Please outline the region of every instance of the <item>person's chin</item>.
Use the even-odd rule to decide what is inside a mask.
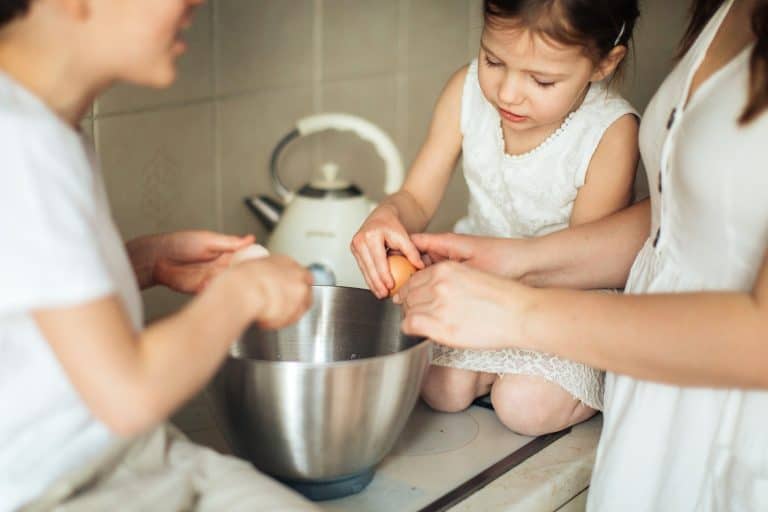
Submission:
[[[175,67],[173,64],[169,64],[162,69],[156,70],[151,76],[147,76],[145,80],[137,81],[137,85],[143,85],[151,88],[160,89],[164,89],[170,87],[175,81],[177,77],[177,72]]]
[[[170,87],[176,80],[177,76],[176,69],[172,67],[172,68],[161,77],[158,80],[155,86],[157,88],[161,88],[161,89]]]

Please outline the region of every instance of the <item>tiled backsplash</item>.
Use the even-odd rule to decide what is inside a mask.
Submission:
[[[190,48],[179,64],[180,77],[174,86],[162,92],[121,85],[99,99],[92,118],[85,121],[86,130],[92,129],[118,225],[126,238],[144,233],[192,228],[216,229],[234,233],[254,233],[262,240],[267,234],[241,203],[243,195],[272,192],[268,175],[268,159],[275,144],[301,117],[325,111],[341,111],[365,117],[389,133],[401,151],[406,165],[413,159],[425,135],[435,100],[450,74],[476,55],[482,24],[480,0],[211,0],[197,12],[195,25],[185,36]],[[339,164],[343,173],[376,199],[382,198],[383,165],[369,145],[352,135],[326,132],[292,144],[281,161],[284,181],[295,186],[307,181],[323,161],[331,160]],[[672,52],[683,28],[686,1],[641,0],[645,16],[636,34],[638,59],[630,65],[623,89],[641,111],[670,66]],[[447,231],[466,208],[466,189],[458,171],[431,229]],[[168,292],[155,290],[145,295],[149,319],[175,309],[182,299]]]

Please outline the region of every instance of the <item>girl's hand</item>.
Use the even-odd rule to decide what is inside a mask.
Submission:
[[[524,249],[527,243],[525,239],[515,239],[462,235],[450,233],[432,234],[412,234],[411,240],[415,246],[432,264],[444,261],[453,261],[466,264],[474,268],[502,276],[517,279],[524,275],[524,257],[526,253]]]
[[[196,293],[202,290],[212,278],[227,268],[234,252],[253,244],[255,238],[251,235],[242,237],[230,236],[207,231],[182,231],[173,233],[147,236],[127,243],[129,253],[141,285],[146,287],[158,284],[183,293]]]
[[[513,281],[494,276],[455,262],[442,262],[413,275],[394,297],[396,303],[402,304],[404,315],[402,329],[406,334],[426,337],[448,346],[478,349],[495,349],[522,346],[522,325],[531,290]]]
[[[388,296],[390,291],[396,285],[389,269],[387,261],[387,249],[398,250],[419,270],[425,267],[418,250],[411,241],[408,233],[393,209],[387,206],[379,206],[368,218],[353,238],[351,245],[352,252],[355,257],[369,287],[376,297],[380,299]]]
[[[297,321],[311,305],[312,297],[311,289],[312,281],[311,273],[289,257],[277,255],[241,262],[231,268],[227,273],[229,280],[238,291],[244,297],[248,316],[262,327],[268,329],[277,329],[291,324]]]

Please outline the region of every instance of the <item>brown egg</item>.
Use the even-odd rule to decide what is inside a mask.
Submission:
[[[390,296],[394,295],[416,271],[416,269],[405,256],[399,255],[390,255],[388,258],[388,264],[395,283],[394,288],[390,290]]]

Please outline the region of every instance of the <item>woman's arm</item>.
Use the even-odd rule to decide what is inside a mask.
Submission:
[[[435,262],[447,260],[460,262],[481,270],[516,279],[528,285],[537,287],[594,288],[615,288],[624,286],[634,259],[649,235],[650,225],[650,202],[645,200],[603,219],[532,239],[508,239],[450,234],[413,234],[412,239],[417,248]]]
[[[395,284],[389,271],[386,258],[387,248],[399,250],[418,268],[424,267],[419,253],[412,243],[408,234],[424,230],[440,204],[461,151],[462,138],[460,124],[462,92],[467,71],[466,66],[455,73],[449,80],[436,104],[428,134],[408,173],[405,183],[399,191],[385,199],[368,217],[352,240],[351,249],[371,290],[379,297],[385,297]]]
[[[78,306],[34,312],[34,318],[78,392],[94,415],[119,435],[128,436],[138,433],[161,421],[205,384],[218,367],[232,342],[251,321],[258,321],[264,328],[275,328],[295,322],[309,305],[311,276],[295,262],[283,257],[275,257],[242,263],[223,273],[178,313],[156,323],[141,332],[134,332],[118,298],[111,296]]]
[[[404,304],[403,330],[408,334],[426,336],[449,346],[491,349],[517,347],[550,353],[640,379],[690,386],[768,388],[768,254],[752,291],[748,293],[713,293],[619,295],[557,289],[534,289],[454,263],[436,265],[414,275],[399,292],[396,301]]]
[[[522,320],[520,338],[533,349],[554,353],[601,368],[643,379],[680,385],[757,388],[768,389],[768,256],[752,291],[747,293],[712,292],[708,293],[630,295],[616,296],[570,292],[565,290],[538,290],[530,294]]]
[[[646,199],[603,219],[560,231],[544,237],[528,240],[522,256],[522,265],[519,271],[520,281],[528,285],[538,287],[557,287],[589,289],[604,288],[620,288],[625,285],[632,265],[638,253],[649,236],[651,215],[650,200]],[[511,261],[516,255],[510,255]]]

